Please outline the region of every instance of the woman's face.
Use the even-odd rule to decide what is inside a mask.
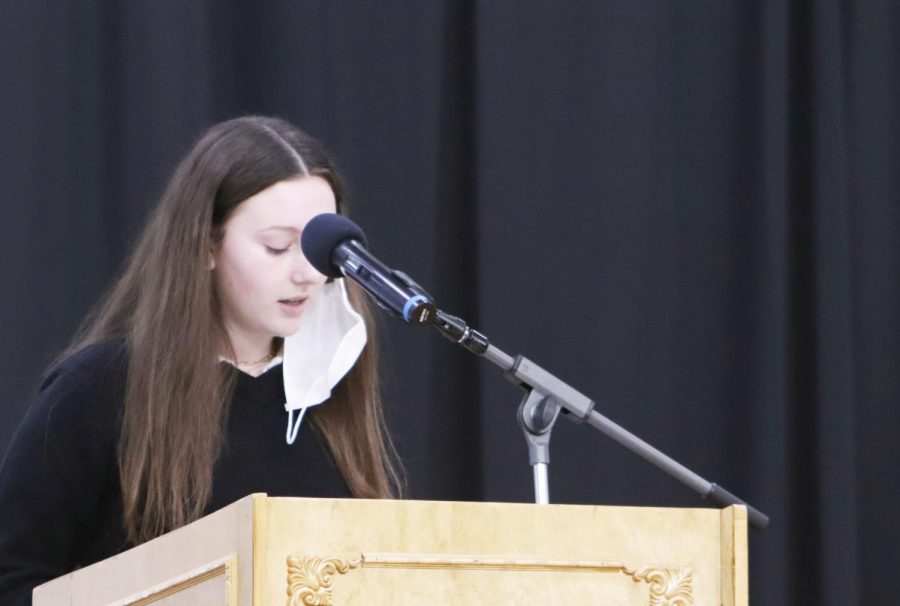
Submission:
[[[336,212],[335,196],[328,182],[321,177],[311,176],[278,182],[241,203],[225,224],[223,239],[214,252],[212,264],[223,310],[224,321],[238,358],[249,355],[265,355],[273,338],[291,335],[299,329],[302,315],[309,299],[317,293],[327,279],[309,264],[300,248],[300,236],[307,223],[318,214]]]

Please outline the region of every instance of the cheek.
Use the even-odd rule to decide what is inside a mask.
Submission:
[[[248,255],[233,255],[223,254],[219,261],[218,267],[219,285],[224,295],[231,299],[247,300],[265,292],[265,279],[269,272],[263,267],[261,263],[250,260]]]

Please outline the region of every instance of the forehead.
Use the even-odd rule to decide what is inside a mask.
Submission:
[[[308,221],[318,214],[329,212],[336,213],[336,203],[334,193],[329,184],[323,177],[310,176],[278,182],[241,203],[226,223],[228,229],[237,228],[241,229],[260,230],[274,227],[291,228],[301,231]]]

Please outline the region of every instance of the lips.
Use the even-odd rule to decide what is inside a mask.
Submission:
[[[298,317],[305,311],[305,303],[308,297],[304,297],[300,297],[284,299],[279,300],[279,304],[280,308],[285,315],[292,318]]]

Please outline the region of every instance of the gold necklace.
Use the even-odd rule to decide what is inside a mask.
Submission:
[[[239,366],[253,367],[261,365],[270,361],[275,357],[275,354],[270,352],[270,353],[260,359],[256,361],[238,361],[237,364]]]

